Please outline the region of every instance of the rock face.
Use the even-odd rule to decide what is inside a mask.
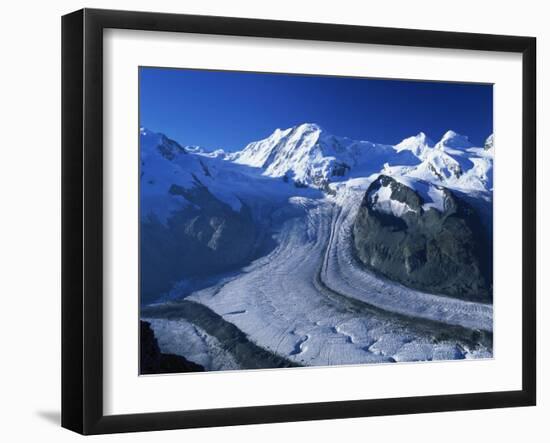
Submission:
[[[140,375],[151,374],[173,373],[188,372],[200,372],[204,371],[204,367],[188,360],[181,356],[171,354],[161,353],[156,339],[149,323],[144,321],[140,321]]]
[[[187,189],[173,184],[169,192],[173,195],[182,197],[194,204],[173,213],[164,224],[152,217],[141,221],[141,296],[144,301],[152,300],[160,294],[170,290],[176,282],[187,277],[199,277],[206,272],[211,274],[233,269],[253,258],[255,252],[259,233],[250,211],[244,204],[238,213],[211,194],[207,187],[198,184],[193,188]]]
[[[391,279],[413,288],[433,293],[446,295],[468,300],[490,302],[492,298],[492,237],[484,227],[475,208],[446,188],[428,185],[420,192],[388,176],[380,175],[367,189],[353,227],[353,246],[358,259],[367,267]]]

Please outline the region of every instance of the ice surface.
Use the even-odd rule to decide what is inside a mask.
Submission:
[[[343,250],[348,251],[349,218],[342,216],[342,208],[335,202],[326,199],[318,200],[294,199],[289,204],[301,206],[306,211],[284,222],[275,237],[279,246],[267,256],[256,260],[239,275],[211,288],[195,292],[189,299],[204,304],[243,331],[257,344],[301,364],[320,365],[422,360],[447,357],[452,354],[435,350],[433,334],[437,334],[437,326],[432,332],[415,326],[418,318],[440,321],[442,330],[446,323],[492,330],[492,307],[419,292],[378,278],[355,265]],[[450,338],[436,344],[453,349],[460,345],[461,338]],[[369,304],[388,312],[370,309]],[[406,317],[393,316],[393,311]],[[366,303],[354,304],[353,299]],[[415,345],[410,344],[412,336]]]

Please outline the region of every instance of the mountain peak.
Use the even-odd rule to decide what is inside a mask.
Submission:
[[[419,132],[417,135],[406,138],[399,143],[395,147],[398,153],[405,150],[411,151],[414,155],[419,156],[427,148],[433,147],[433,141],[423,132]]]
[[[415,136],[409,138],[413,138],[419,142],[427,146],[433,146],[433,142],[425,133],[421,131]]]
[[[141,127],[139,128],[140,136],[146,136],[150,134],[157,134],[145,127]]]
[[[320,125],[319,125],[315,123],[306,123],[308,122],[297,125],[293,129],[296,131],[303,132],[301,133],[312,132],[323,132],[323,130]]]
[[[448,130],[437,144],[435,148],[442,149],[446,147],[451,148],[468,148],[472,146],[472,144],[469,140],[467,136],[462,135],[452,130]]]
[[[441,140],[450,139],[461,135],[459,134],[453,130],[450,129],[446,131]]]
[[[491,134],[486,140],[484,144],[484,149],[487,150],[491,150],[494,146],[494,134]]]

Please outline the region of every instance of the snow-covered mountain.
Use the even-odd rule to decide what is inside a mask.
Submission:
[[[395,146],[395,150],[398,152],[405,151],[409,151],[415,155],[416,157],[421,158],[426,151],[434,146],[434,144],[430,138],[423,132],[421,132],[414,136],[406,138]]]
[[[274,367],[269,353],[300,365],[324,365],[487,357],[492,356],[492,340],[486,338],[492,331],[491,279],[481,280],[485,273],[479,249],[492,252],[492,246],[484,247],[478,236],[492,242],[490,226],[494,145],[492,135],[482,147],[473,146],[466,137],[449,131],[436,143],[422,132],[393,146],[332,135],[313,123],[277,131],[266,138],[246,145],[240,152],[211,151],[195,146],[183,146],[166,135],[140,129],[141,305],[162,310],[167,317],[151,323],[163,352],[179,354],[210,369]],[[255,360],[243,359],[242,342],[233,340],[227,331],[237,331],[254,345]],[[350,311],[350,298],[379,308],[379,312],[359,304]],[[439,281],[433,281],[434,270],[442,270]],[[186,304],[159,301],[187,299]],[[236,341],[239,345],[239,352],[231,352]],[[478,216],[489,222],[478,223]],[[449,285],[460,289],[456,294]]]
[[[487,202],[491,199],[494,144],[492,134],[482,147],[476,147],[464,136],[448,130],[436,144],[423,131],[394,145],[381,144],[332,135],[316,124],[306,123],[287,129],[278,129],[265,139],[253,142],[240,151],[229,154],[221,149],[212,152],[196,146],[183,146],[165,135],[141,128],[140,132],[141,150],[141,211],[143,217],[153,216],[163,223],[174,213],[183,208],[197,206],[197,202],[174,189],[192,189],[203,187],[218,200],[236,212],[240,211],[244,200],[252,207],[258,198],[275,200],[306,192],[297,189],[306,187],[328,191],[333,195],[339,185],[365,180],[365,187],[380,174],[390,176],[414,189],[430,201],[430,195],[436,195],[435,189],[441,187],[484,198]],[[425,190],[427,184],[434,185],[430,194]]]
[[[486,140],[484,144],[484,149],[490,151],[494,149],[494,136],[492,133]]]
[[[217,179],[218,175],[222,177],[226,173],[225,162],[209,160],[208,156],[204,157],[196,149],[184,147],[164,134],[156,133],[145,128],[140,128],[140,170],[141,192],[141,208],[142,216],[148,216],[153,215],[161,221],[165,221],[172,213],[185,207],[196,205],[183,195],[175,195],[173,191],[174,186],[187,189],[203,186],[207,187],[210,193],[236,211],[240,211],[241,203],[237,196],[224,184],[222,179]]]
[[[481,147],[474,147],[467,137],[458,134],[453,131],[447,131],[439,142],[432,147],[428,146],[418,156],[420,163],[412,167],[396,167],[389,170],[390,175],[413,177],[463,192],[491,193],[493,185],[493,156],[494,150]]]
[[[453,152],[452,149],[459,150],[463,150],[469,148],[473,146],[468,137],[457,133],[452,130],[448,130],[443,136],[439,142],[435,146],[436,149],[445,150],[449,152]]]
[[[306,123],[284,130],[278,129],[266,139],[251,143],[241,151],[232,155],[230,159],[239,164],[244,164],[264,169],[264,174],[273,177],[281,177],[286,176],[298,183],[316,187],[323,188],[329,183],[346,179],[355,176],[367,176],[379,170],[387,160],[391,160],[399,164],[409,165],[415,163],[415,157],[409,152],[397,152],[393,146],[373,143],[368,141],[359,141],[333,135],[325,131],[318,124]]]
[[[140,159],[141,209],[142,217],[154,217],[164,223],[173,213],[185,208],[201,206],[191,197],[175,192],[175,189],[184,189],[188,191],[204,188],[215,198],[236,212],[240,212],[244,202],[251,206],[259,200],[268,200],[274,203],[281,198],[288,198],[292,195],[310,195],[318,191],[305,189],[299,190],[291,183],[287,183],[282,180],[275,180],[261,169],[233,161],[234,154],[227,154],[224,150],[208,151],[198,146],[183,146],[165,135],[145,128],[140,128]]]
[[[144,299],[156,297],[170,289],[174,283],[205,272],[222,272],[242,265],[251,260],[263,245],[264,227],[264,215],[291,198],[303,196],[318,197],[324,195],[319,190],[294,187],[292,183],[262,175],[263,170],[225,160],[226,156],[219,151],[212,153],[196,147],[185,147],[165,135],[141,127],[140,132],[140,203],[142,263],[141,286]]]
[[[263,169],[265,175],[273,177],[287,177],[298,183],[324,189],[331,183],[344,181],[356,177],[366,177],[383,171],[386,175],[411,177],[465,192],[490,192],[492,187],[493,150],[486,147],[474,147],[467,137],[450,130],[435,144],[424,132],[405,139],[396,145],[390,145],[354,140],[329,134],[318,125],[308,123],[283,130],[278,129],[266,139],[250,143],[241,151],[231,154],[227,158],[233,162]],[[492,135],[487,142],[492,146]]]
[[[223,271],[227,266],[240,264],[253,253],[256,231],[248,211],[243,210],[241,201],[223,178],[225,162],[205,157],[191,149],[187,149],[164,135],[141,128],[140,133],[140,144],[141,288],[141,300],[153,300],[169,290],[176,283],[193,274],[198,274],[208,265],[217,272]],[[233,234],[241,231],[239,238]],[[237,186],[240,180],[234,180]]]

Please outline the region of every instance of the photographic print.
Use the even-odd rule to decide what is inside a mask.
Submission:
[[[139,67],[139,162],[140,374],[155,374],[212,371],[479,359],[493,357],[493,85],[487,84],[147,67]]]

